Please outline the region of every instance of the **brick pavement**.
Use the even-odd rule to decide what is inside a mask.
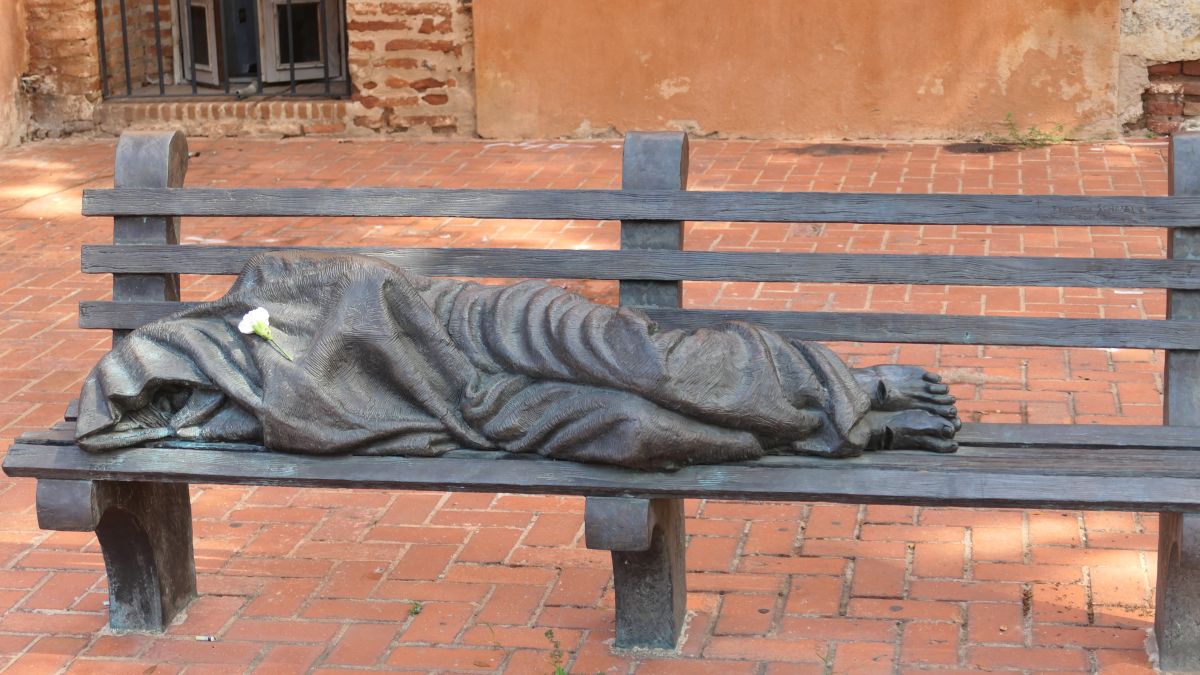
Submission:
[[[954,673],[963,671],[1150,673],[1144,642],[1152,614],[1157,520],[1148,514],[688,502],[690,619],[681,653],[613,653],[611,581],[606,554],[582,548],[581,498],[193,486],[199,598],[165,636],[115,635],[105,630],[104,583],[97,545],[89,534],[39,532],[32,512],[34,482],[0,478],[0,670],[13,673],[352,672],[371,670],[545,673],[554,671],[553,633],[564,666],[574,673]],[[0,444],[54,422],[108,342],[104,333],[75,328],[76,302],[106,297],[109,279],[79,273],[78,245],[110,238],[110,222],[78,216],[81,188],[111,185],[112,141],[38,143],[0,154]],[[991,155],[955,154],[932,143],[859,147],[848,155],[777,142],[703,141],[692,144],[692,189],[832,190],[1164,195],[1164,144],[1071,145]],[[190,185],[608,187],[619,183],[619,146],[611,142],[527,143],[194,139]],[[1158,423],[1161,413],[1161,354],[1147,351],[837,344],[833,347],[857,365],[894,361],[933,364],[946,375],[970,420],[1101,423]],[[1165,240],[1154,230],[697,223],[687,231],[687,247],[699,249],[1162,257]],[[1108,290],[697,283],[686,288],[687,305],[779,309],[846,309],[1004,315],[1154,317],[1164,313],[1162,293]],[[616,223],[410,219],[190,220],[183,225],[187,241],[612,248],[618,243]],[[220,294],[228,280],[189,276],[184,297],[204,300]],[[589,281],[573,288],[607,302],[615,298],[613,284]]]

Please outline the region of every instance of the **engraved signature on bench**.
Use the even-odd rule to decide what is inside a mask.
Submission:
[[[1149,212],[1145,206],[1122,204],[1100,204],[1085,207],[1054,205],[1050,208],[1053,216],[1083,217],[1090,216],[1144,216]]]

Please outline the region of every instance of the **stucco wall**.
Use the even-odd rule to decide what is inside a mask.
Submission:
[[[675,128],[724,136],[837,138],[957,138],[1004,132],[1004,119],[1010,112],[1021,126],[1061,123],[1080,136],[1115,133],[1120,3],[1114,0],[735,0],[606,0],[602,2],[564,2],[560,0],[474,0],[478,130],[485,137],[587,136],[636,128]]]
[[[24,102],[19,90],[19,78],[26,68],[28,60],[25,32],[24,0],[0,0],[0,148],[17,142],[25,131],[25,113]]]

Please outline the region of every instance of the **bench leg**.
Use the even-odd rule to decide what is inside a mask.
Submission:
[[[611,550],[616,598],[616,646],[623,648],[639,647],[644,648],[675,649],[682,628],[686,609],[685,553],[685,532],[682,499],[588,498],[586,502],[585,531],[587,548]]]
[[[1200,670],[1200,514],[1160,513],[1160,528],[1155,617],[1155,630],[1160,659],[1160,667],[1164,670]]]
[[[37,511],[40,528],[52,530],[95,531],[101,547],[108,577],[111,628],[119,630],[163,631],[196,594],[190,502],[187,484],[58,480],[40,480],[37,489]]]

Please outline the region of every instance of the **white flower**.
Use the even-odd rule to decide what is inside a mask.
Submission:
[[[271,338],[270,326],[269,321],[270,317],[267,309],[263,307],[258,307],[246,313],[238,325],[238,330],[244,334],[257,334],[267,339]]]
[[[257,307],[244,315],[237,328],[240,332],[247,335],[255,334],[265,339],[273,348],[290,361],[294,358],[279,345],[273,337],[271,327],[269,322],[270,318],[268,310],[262,307]]]

